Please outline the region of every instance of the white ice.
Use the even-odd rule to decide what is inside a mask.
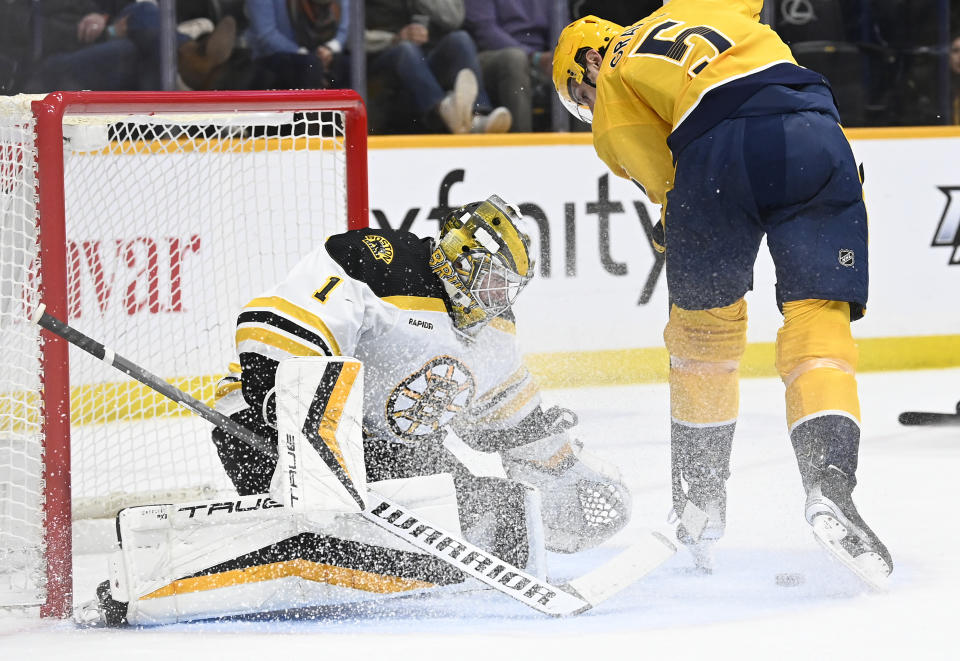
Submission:
[[[733,452],[726,535],[716,548],[714,575],[691,575],[684,550],[645,579],[584,615],[550,620],[494,592],[401,599],[327,611],[310,620],[202,623],[138,630],[85,629],[68,622],[46,622],[24,615],[0,615],[0,659],[230,659],[443,659],[497,661],[509,659],[673,658],[710,659],[960,659],[956,636],[960,563],[955,556],[960,545],[955,480],[960,480],[960,427],[901,427],[895,418],[901,410],[952,411],[960,394],[960,369],[864,374],[859,377],[864,422],[857,490],[853,493],[862,515],[889,546],[896,566],[887,593],[873,593],[819,548],[802,516],[803,493],[784,423],[782,385],[772,378],[742,381],[741,416]],[[664,526],[670,500],[667,401],[665,384],[549,391],[547,400],[577,409],[582,421],[577,433],[603,456],[619,463],[635,496],[632,526],[598,550],[572,556],[550,555],[552,578],[563,580],[579,575],[637,537],[640,526]],[[78,600],[92,597],[92,586],[104,577],[102,558],[78,557]],[[804,583],[794,587],[777,586],[774,576],[786,572],[803,574]]]

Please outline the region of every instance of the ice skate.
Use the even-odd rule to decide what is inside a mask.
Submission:
[[[836,468],[831,466],[823,471],[821,479],[808,489],[805,512],[806,518],[813,528],[814,535],[824,548],[874,589],[884,590],[893,566],[892,559],[886,547],[860,516],[851,498],[853,480]]]
[[[734,428],[733,424],[714,427],[692,427],[674,422],[672,426],[673,484],[673,514],[678,524],[676,531],[677,539],[688,548],[693,558],[695,571],[699,573],[708,574],[713,572],[713,547],[725,532],[726,494],[726,481],[729,476],[729,464]]]
[[[696,572],[706,574],[712,573],[714,567],[713,558],[713,547],[725,532],[725,510],[726,502],[725,485],[720,481],[706,487],[690,488],[687,493],[687,501],[681,513],[677,515],[677,539],[688,548],[693,558]]]
[[[807,497],[805,509],[806,520],[811,524],[816,539],[837,559],[873,588],[884,589],[886,580],[893,568],[891,556],[884,545],[860,516],[852,500],[851,493],[856,483],[855,475],[860,437],[859,425],[847,416],[825,415],[803,422],[792,431],[791,437]]]

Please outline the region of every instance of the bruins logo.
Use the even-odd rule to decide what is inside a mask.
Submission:
[[[387,422],[393,432],[405,441],[435,440],[443,437],[443,427],[472,401],[476,391],[474,376],[464,364],[452,357],[444,355],[434,358],[398,385],[389,396],[386,405]]]
[[[384,237],[376,235],[368,235],[363,238],[363,242],[370,251],[375,259],[383,261],[390,265],[394,256],[394,249],[391,243]]]

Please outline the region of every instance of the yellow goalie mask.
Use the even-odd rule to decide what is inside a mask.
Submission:
[[[443,283],[451,304],[453,321],[457,329],[474,336],[488,321],[508,311],[533,274],[533,262],[529,254],[529,238],[519,228],[522,216],[516,208],[493,194],[485,201],[468,204],[450,213],[444,220],[430,259],[430,267]]]
[[[592,112],[588,106],[571,91],[572,87],[585,81],[589,84],[593,84],[586,75],[586,53],[592,48],[603,54],[610,42],[622,32],[624,28],[614,23],[591,15],[577,20],[567,26],[560,34],[553,58],[553,80],[555,88],[565,108],[575,117],[587,123],[592,123]]]

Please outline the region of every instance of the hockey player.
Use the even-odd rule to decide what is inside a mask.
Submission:
[[[537,385],[520,358],[511,306],[534,273],[526,235],[519,229],[519,212],[496,196],[455,210],[444,220],[438,240],[422,239],[409,232],[367,229],[336,235],[301,261],[281,284],[247,304],[238,317],[236,337],[240,368],[222,382],[217,408],[263,436],[275,437],[274,374],[279,361],[290,356],[329,355],[353,356],[364,363],[364,426],[367,475],[373,480],[452,472],[466,522],[490,518],[492,497],[511,498],[518,480],[540,488],[547,549],[572,553],[601,543],[626,523],[629,497],[614,468],[592,469],[585,462],[581,444],[567,433],[577,420],[571,410],[543,409]],[[275,466],[217,428],[212,434],[222,461],[239,494],[266,493]],[[450,432],[475,450],[500,453],[508,481],[478,478],[443,444]],[[515,550],[501,545],[498,550],[511,555]],[[506,543],[510,535],[499,535],[499,543]]]
[[[537,546],[566,554],[598,545],[623,527],[630,517],[630,497],[615,468],[590,455],[569,432],[577,417],[569,410],[542,407],[537,385],[520,358],[511,306],[534,273],[519,211],[496,196],[455,209],[443,222],[438,239],[422,239],[406,231],[362,229],[335,235],[302,259],[282,282],[249,302],[238,315],[236,337],[239,361],[218,387],[216,409],[276,444],[281,371],[296,357],[347,356],[363,365],[361,468],[350,469],[349,455],[342,463],[354,479],[427,503],[435,515],[453,508],[451,529],[461,529],[467,540],[520,568],[542,573]],[[122,548],[110,582],[99,587],[100,613],[110,622],[159,623],[357,599],[357,594],[385,594],[456,584],[464,579],[439,560],[418,553],[349,513],[352,507],[287,516],[277,490],[278,481],[294,487],[293,468],[307,470],[300,459],[282,466],[218,427],[212,437],[240,500],[130,509],[118,519]],[[481,470],[477,456],[497,457],[501,470]],[[451,475],[454,498],[443,501],[442,487]]]
[[[568,25],[560,35],[554,57],[554,84],[562,102],[577,117],[591,124],[596,152],[616,175],[634,180],[663,211],[670,313],[663,337],[670,355],[671,441],[674,472],[674,511],[679,518],[678,538],[689,546],[701,567],[709,565],[709,548],[724,532],[731,445],[738,411],[738,365],[745,348],[747,315],[743,296],[752,286],[753,266],[764,234],[776,268],[776,300],[785,318],[776,343],[776,366],[786,387],[786,419],[807,496],[805,515],[819,541],[866,581],[879,585],[893,569],[890,553],[860,516],[852,500],[860,434],[860,413],[855,375],[857,352],[849,324],[864,314],[867,297],[867,221],[860,175],[842,128],[829,85],[821,75],[797,65],[789,49],[769,27],[758,23],[762,0],[673,0],[627,29],[591,15]]]

